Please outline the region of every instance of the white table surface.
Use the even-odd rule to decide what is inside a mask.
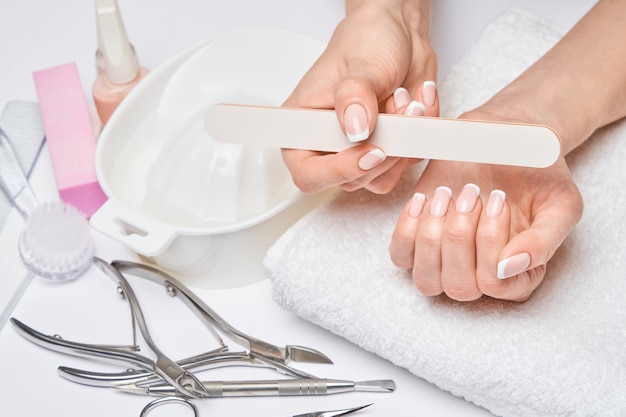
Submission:
[[[395,366],[281,309],[272,301],[269,282],[260,275],[257,283],[234,289],[197,289],[198,293],[225,318],[244,331],[279,345],[298,344],[315,347],[335,360],[335,365],[301,365],[302,369],[322,376],[357,380],[391,378],[397,382],[398,388],[394,394],[353,393],[326,397],[294,398],[247,398],[198,401],[201,415],[290,415],[320,409],[340,408],[373,402],[374,406],[360,413],[364,416],[387,415],[487,416],[488,412],[451,395]],[[196,42],[223,30],[248,25],[273,26],[303,32],[327,42],[343,13],[343,2],[338,0],[295,1],[291,0],[232,0],[219,2],[196,0],[118,0],[130,39],[136,48],[142,65],[152,69]],[[11,100],[37,101],[31,72],[67,62],[76,61],[87,98],[95,75],[94,53],[96,42],[93,2],[85,0],[25,1],[2,1],[0,9],[3,19],[0,29],[0,109]],[[37,278],[25,286],[26,272],[20,261],[16,244],[23,222],[14,210],[0,236],[0,311],[17,303],[11,314],[43,332],[64,334],[67,339],[106,343],[120,343],[129,340],[127,308],[116,298],[112,284],[93,269],[71,284],[52,285]],[[3,400],[0,409],[3,415],[138,416],[148,397],[125,395],[109,390],[76,385],[58,377],[55,370],[59,364],[96,369],[94,364],[39,348],[21,338],[9,324],[0,329],[0,390]],[[526,7],[569,28],[594,2],[590,0],[548,2],[541,0],[513,1],[485,0],[472,1],[434,0],[433,41],[439,53],[441,78],[452,64],[458,60],[488,22],[511,4]],[[158,321],[157,339],[175,358],[213,347],[205,345],[202,330],[194,331],[194,317],[173,305],[166,310],[156,308],[169,300],[157,292],[145,300],[149,320]],[[30,179],[40,199],[56,198],[49,158],[45,148]],[[95,233],[98,255],[106,259],[133,259],[134,255],[116,243]],[[225,378],[269,378],[274,374],[264,371],[238,369],[223,373]],[[156,288],[152,286],[144,289],[147,295]],[[166,408],[152,415],[164,415]],[[212,379],[223,377],[216,373]]]

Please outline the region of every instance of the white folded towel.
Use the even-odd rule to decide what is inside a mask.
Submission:
[[[427,380],[500,416],[626,416],[626,257],[624,249],[626,218],[626,125],[623,121],[600,131],[567,159],[586,202],[584,217],[548,265],[547,278],[529,301],[519,304],[486,298],[470,303],[458,303],[443,296],[430,298],[418,294],[407,271],[394,267],[388,258],[388,244],[400,209],[410,196],[415,179],[409,177],[390,195],[375,195],[367,192],[341,193],[294,225],[270,248],[263,265],[272,280],[273,296],[280,305]],[[530,65],[562,36],[562,31],[529,12],[516,8],[508,11],[493,21],[439,87],[444,116],[454,116],[483,102]]]

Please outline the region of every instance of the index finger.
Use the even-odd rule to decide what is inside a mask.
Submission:
[[[314,151],[290,149],[282,149],[282,156],[296,186],[305,193],[316,193],[350,182],[357,180],[368,173],[368,167],[362,165],[364,159],[377,159],[384,160],[386,156],[379,149],[369,145],[358,145],[336,153],[326,153]]]

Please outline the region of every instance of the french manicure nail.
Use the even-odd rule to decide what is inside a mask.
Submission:
[[[352,142],[357,142],[362,141],[368,138],[370,133],[369,130],[369,125],[365,108],[359,104],[351,104],[346,109],[344,113],[344,123],[348,140]]]
[[[456,211],[462,213],[467,213],[471,212],[474,208],[480,194],[480,188],[476,185],[471,183],[467,183],[463,188],[461,192],[458,197],[456,204]]]
[[[497,278],[502,279],[510,278],[519,274],[523,272],[527,269],[531,261],[529,253],[521,253],[505,259],[499,262],[497,268]]]
[[[432,200],[430,206],[430,215],[437,217],[442,217],[446,215],[452,194],[451,189],[445,186],[441,186],[436,189]]]
[[[425,195],[421,193],[417,192],[413,195],[409,207],[409,216],[416,218],[420,215],[425,201]]]
[[[506,196],[505,192],[498,190],[493,190],[490,194],[485,209],[485,216],[492,218],[497,217],[501,212],[503,207]]]
[[[409,104],[410,100],[410,96],[408,91],[404,88],[402,87],[398,87],[394,92],[393,97],[394,95],[394,103],[397,109],[398,108],[403,107]]]
[[[434,106],[436,99],[436,83],[433,81],[424,81],[422,88],[422,94],[423,102],[425,106],[430,107]]]
[[[409,116],[420,116],[424,115],[425,111],[425,107],[424,106],[421,102],[415,101],[411,101],[407,107],[404,113],[404,115]]]
[[[361,157],[358,162],[359,168],[363,170],[367,170],[371,169],[386,159],[387,155],[379,149],[374,149],[369,152]]]

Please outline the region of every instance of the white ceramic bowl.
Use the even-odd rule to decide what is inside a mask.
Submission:
[[[120,241],[145,258],[200,285],[219,287],[240,285],[259,279],[263,255],[271,243],[314,203],[301,194],[293,184],[278,149],[222,144],[210,138],[203,126],[203,116],[208,106],[220,102],[268,105],[281,105],[323,50],[323,42],[295,33],[271,28],[242,28],[217,35],[193,47],[159,67],[140,83],[118,108],[101,133],[96,152],[96,169],[99,181],[109,199],[90,219],[94,228]]]

